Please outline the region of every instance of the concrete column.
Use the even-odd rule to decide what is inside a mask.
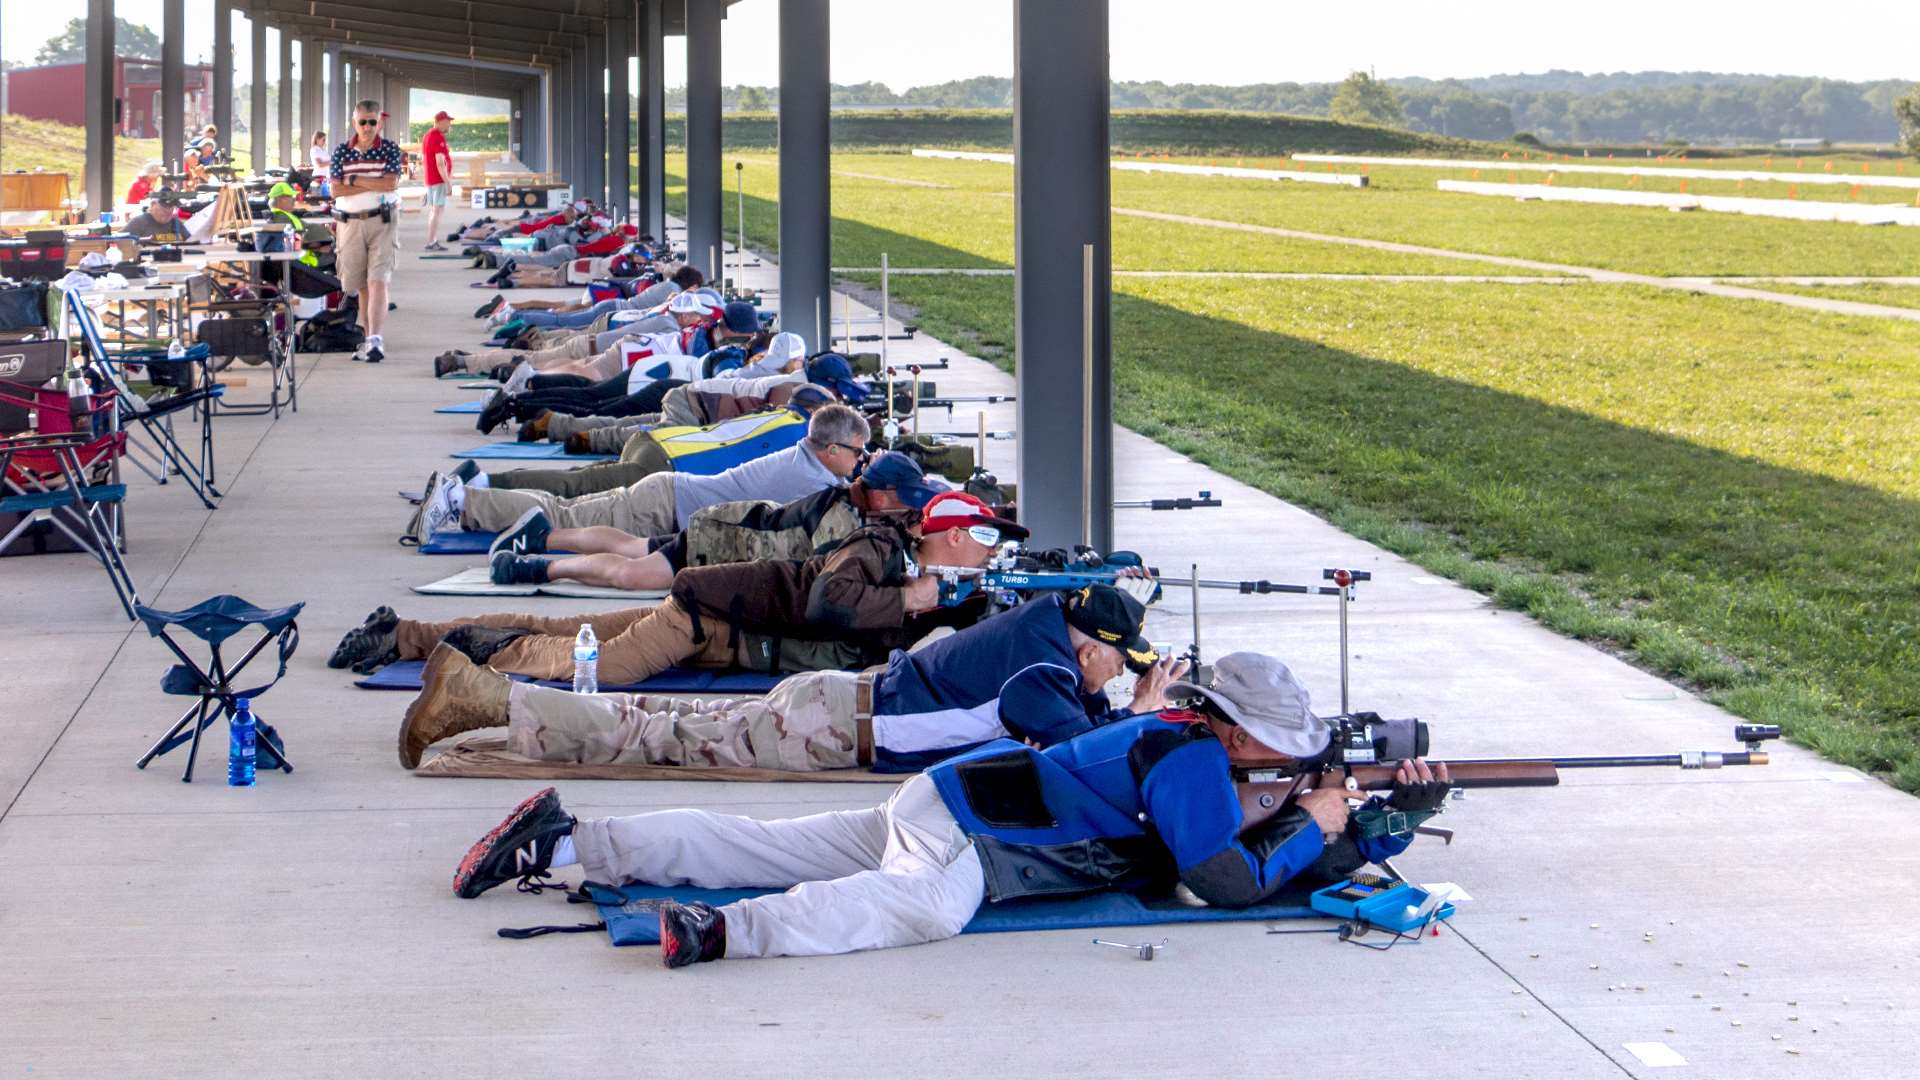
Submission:
[[[114,208],[121,193],[115,190],[114,159],[115,105],[114,8],[114,0],[88,0],[85,31],[85,91],[84,95],[86,146],[84,181],[89,215],[97,220],[99,213]]]
[[[603,204],[607,201],[607,151],[610,144],[608,129],[609,112],[606,97],[607,69],[610,51],[604,34],[589,34],[583,76],[585,81],[584,107],[586,134],[586,196]]]
[[[264,168],[270,156],[266,143],[268,130],[266,40],[266,25],[257,13],[249,12],[249,21],[251,36],[251,79],[249,109],[251,171],[256,174]]]
[[[551,169],[569,184],[578,184],[576,145],[572,137],[573,120],[572,103],[574,86],[571,55],[555,64],[551,85],[550,96],[553,106],[550,116],[552,121],[551,142],[553,149]]]
[[[628,70],[634,44],[633,22],[625,17],[608,19],[606,108],[608,205],[623,219],[630,216],[632,157],[630,127],[630,102]]]
[[[294,41],[288,29],[282,28],[280,33],[278,78],[279,94],[277,103],[278,127],[276,147],[277,164],[292,164],[294,102],[297,94],[293,71]]]
[[[664,102],[664,59],[663,0],[641,0],[638,51],[640,57],[638,96],[639,125],[638,140],[638,176],[641,231],[665,241],[664,188]]]
[[[324,73],[327,63],[322,43],[316,39],[302,39],[299,120],[295,127],[295,164],[305,168],[310,162],[309,148],[314,131],[325,127]]]
[[[386,129],[387,137],[400,144],[406,144],[411,140],[410,83],[391,77],[386,79],[382,97],[383,107],[390,115]]]
[[[231,0],[214,0],[214,35],[212,56],[213,98],[212,123],[219,129],[218,138],[221,145],[230,155],[234,137],[233,116],[234,72],[233,68],[232,13]]]
[[[1040,548],[1080,542],[1083,513],[1091,519],[1090,543],[1099,551],[1110,551],[1112,539],[1111,301],[1108,22],[1108,0],[1014,0],[1015,332],[1021,518]],[[1084,361],[1088,339],[1083,327],[1083,244],[1093,244],[1090,430]],[[1090,508],[1083,509],[1082,468],[1091,469]]]
[[[825,328],[832,322],[827,307],[830,296],[830,61],[829,50],[830,0],[781,0],[779,19],[779,248],[781,329],[804,336],[811,351],[825,348]]]
[[[715,257],[722,243],[721,210],[722,183],[721,170],[722,117],[721,102],[721,21],[724,10],[723,0],[686,0],[687,96],[686,137],[688,194],[687,198],[688,260],[717,282],[720,268]]]
[[[163,159],[170,161],[182,155],[186,138],[184,73],[185,17],[184,0],[162,0],[161,110],[156,120]]]
[[[349,105],[346,66],[343,54],[338,46],[329,44],[327,48],[328,84],[326,95],[326,117],[325,126],[330,144],[335,145],[345,140],[343,128]]]

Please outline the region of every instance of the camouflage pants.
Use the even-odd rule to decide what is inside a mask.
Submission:
[[[693,767],[754,767],[790,771],[810,771],[849,767],[856,765],[859,685],[866,675],[836,671],[803,673],[787,677],[763,698],[705,700],[661,695],[602,694],[586,695],[528,684],[514,684],[509,703],[509,747],[519,754],[540,760],[587,764],[642,763]]]

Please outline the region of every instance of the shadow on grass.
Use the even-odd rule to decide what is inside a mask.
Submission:
[[[1114,299],[1116,418],[1126,426],[1490,596],[1564,633],[1621,651],[1649,668],[1685,681],[1741,717],[1781,725],[1797,740],[1845,763],[1893,775],[1904,789],[1920,788],[1920,506],[1868,487],[1767,464],[1548,404],[1295,337],[1222,321],[1121,292]],[[915,310],[926,331],[1011,369],[1012,280],[957,277],[896,277],[892,295]],[[910,251],[936,266],[971,256],[870,225],[835,220],[835,249]],[[748,199],[748,242],[768,243],[776,227],[774,203]]]

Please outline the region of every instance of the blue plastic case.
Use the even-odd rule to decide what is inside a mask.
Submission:
[[[1392,883],[1383,886],[1349,879],[1326,887],[1312,894],[1308,903],[1314,910],[1337,918],[1360,921],[1383,930],[1404,933],[1413,931],[1429,919],[1415,916],[1415,912],[1430,898],[1427,891],[1409,883]],[[1445,921],[1455,912],[1453,903],[1443,903],[1431,916],[1432,921]],[[1365,892],[1364,898],[1354,898],[1353,891]]]

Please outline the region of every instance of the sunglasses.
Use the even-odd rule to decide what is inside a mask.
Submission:
[[[378,126],[380,121],[377,119],[360,119],[355,121],[357,125],[363,127],[371,127]]]
[[[1001,533],[996,527],[975,524],[967,528],[967,534],[976,542],[984,546],[991,548],[997,547],[1001,539]]]
[[[845,450],[852,454],[857,458],[864,456],[866,452],[864,447],[840,443],[830,443],[829,445]]]

